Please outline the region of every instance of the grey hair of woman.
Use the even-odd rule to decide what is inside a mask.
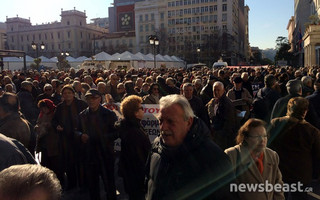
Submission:
[[[173,95],[168,95],[161,98],[159,102],[160,108],[160,109],[164,109],[169,107],[175,104],[177,104],[183,109],[184,113],[184,117],[185,121],[189,120],[189,118],[194,118],[195,116],[193,111],[188,101],[184,96],[175,94]]]

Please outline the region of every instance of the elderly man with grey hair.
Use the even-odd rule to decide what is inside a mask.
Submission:
[[[310,95],[314,92],[312,78],[311,76],[303,76],[301,80],[302,82],[302,96],[305,97]]]
[[[213,97],[207,105],[206,104],[209,117],[211,128],[211,133],[215,142],[223,149],[225,149],[235,145],[235,141],[236,133],[239,127],[239,120],[237,119],[236,110],[231,101],[226,95],[226,94],[223,82],[218,81],[213,84]]]
[[[210,132],[202,120],[194,116],[193,110],[185,97],[178,95],[168,95],[160,99],[160,113],[159,117],[160,135],[154,140],[152,148],[147,164],[147,183],[148,189],[146,197],[147,200],[162,199],[203,199],[207,198],[212,200],[219,199],[237,199],[229,190],[229,185],[234,179],[230,161],[223,152],[210,138]]]

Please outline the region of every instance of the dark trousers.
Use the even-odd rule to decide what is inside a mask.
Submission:
[[[106,194],[107,200],[117,200],[116,193],[115,179],[114,172],[114,161],[110,160],[106,161],[103,161],[99,163],[89,164],[85,164],[85,167],[86,181],[88,185],[91,200],[100,200],[100,193],[99,176],[101,176]]]

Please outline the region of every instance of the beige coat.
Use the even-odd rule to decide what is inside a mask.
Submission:
[[[282,176],[278,166],[279,164],[279,158],[276,152],[268,148],[265,149],[264,154],[263,166],[264,166],[263,174],[261,175],[255,163],[251,157],[249,150],[245,146],[241,145],[237,145],[225,150],[225,153],[229,156],[231,161],[234,168],[235,174],[239,173],[237,180],[238,185],[242,183],[247,184],[259,184],[263,183],[264,185],[268,180],[268,183],[273,185],[278,184],[283,185]],[[246,188],[246,192],[239,192],[240,198],[245,200],[249,199],[264,200],[280,200],[285,199],[283,192],[273,192],[275,191],[267,192],[266,191],[260,192],[259,191],[253,192],[249,192]],[[240,164],[237,168],[237,156],[239,154],[241,159],[238,159],[238,161]]]

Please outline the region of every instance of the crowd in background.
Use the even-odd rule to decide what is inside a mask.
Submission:
[[[99,190],[97,184],[101,175],[108,199],[116,199],[116,190],[114,182],[114,157],[113,141],[120,137],[124,146],[120,159],[120,173],[124,178],[125,188],[131,199],[143,199],[144,193],[143,170],[151,145],[140,124],[143,114],[143,104],[159,104],[162,97],[175,94],[184,96],[188,101],[195,115],[202,120],[210,132],[211,139],[223,150],[230,148],[244,141],[236,141],[242,126],[257,122],[257,127],[264,126],[270,137],[270,147],[280,155],[280,167],[284,182],[302,181],[306,185],[311,184],[312,180],[319,175],[320,145],[319,137],[320,119],[320,68],[315,66],[301,68],[268,66],[268,68],[233,68],[211,69],[207,68],[179,69],[135,69],[101,70],[96,69],[60,71],[56,70],[38,71],[2,71],[0,75],[0,92],[2,96],[0,100],[0,133],[18,140],[31,152],[42,152],[41,164],[54,171],[65,190],[77,187],[89,187],[91,199],[99,199]],[[107,107],[116,102],[121,103],[121,109],[125,119],[120,119]],[[298,167],[287,168],[298,162],[295,158],[294,153],[308,166],[308,170],[298,175],[294,172],[302,170]],[[296,147],[286,140],[290,131],[294,133]],[[229,156],[236,155],[235,150],[226,150]],[[275,154],[269,152],[271,159],[279,159]],[[295,132],[303,133],[308,131],[308,136],[302,136]],[[136,142],[140,144],[139,149],[131,144]],[[136,162],[136,166],[128,169],[129,165]],[[250,121],[253,117],[264,121]],[[132,138],[128,130],[138,136]],[[263,166],[257,165],[259,170],[263,170]],[[295,111],[298,106],[302,106],[301,110]],[[293,107],[290,113],[288,104]],[[259,154],[257,160],[262,159]],[[133,172],[137,175],[132,177]]]

